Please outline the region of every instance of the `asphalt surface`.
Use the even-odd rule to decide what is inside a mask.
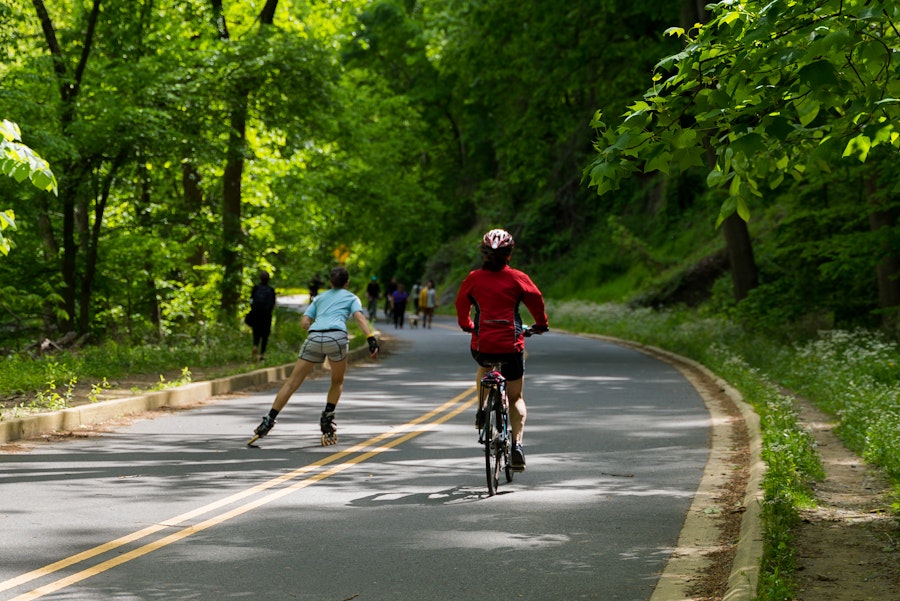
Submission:
[[[220,399],[199,408],[138,421],[97,438],[34,446],[28,452],[0,457],[0,599],[307,599],[311,600],[592,599],[641,601],[650,599],[675,548],[710,455],[711,415],[697,391],[673,366],[632,349],[597,340],[553,333],[530,339],[525,394],[530,409],[525,439],[528,470],[487,497],[483,461],[473,424],[474,364],[467,350],[467,337],[445,321],[430,329],[384,329],[393,340],[384,358],[351,366],[337,414],[340,443],[321,448],[317,424],[328,383],[326,376],[307,381],[256,449],[244,444],[274,397],[275,389]]]

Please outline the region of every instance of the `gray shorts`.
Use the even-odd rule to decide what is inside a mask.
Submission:
[[[349,340],[347,332],[339,330],[329,330],[325,331],[310,331],[299,352],[299,358],[314,363],[323,363],[326,357],[332,361],[342,361],[347,357],[349,346]]]

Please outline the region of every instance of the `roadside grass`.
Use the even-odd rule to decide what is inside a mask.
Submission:
[[[196,373],[202,371],[206,380],[258,369],[261,364],[251,362],[252,337],[248,327],[242,325],[238,328],[211,327],[203,330],[203,334],[196,337],[177,333],[161,342],[132,345],[112,341],[96,346],[36,357],[13,355],[0,359],[0,398],[6,399],[7,408],[0,413],[0,419],[8,419],[35,412],[63,409],[70,406],[75,388],[79,384],[91,387],[90,400],[98,400],[103,391],[112,387],[114,382],[138,375],[158,374],[160,379],[149,388],[160,389],[190,382]],[[292,363],[306,332],[300,327],[300,313],[278,307],[266,356],[266,365]]]
[[[601,334],[663,348],[698,361],[734,386],[761,417],[762,457],[767,467],[763,482],[764,504],[762,511],[764,546],[757,600],[762,601],[785,601],[795,598],[795,557],[792,545],[792,530],[798,523],[800,509],[815,503],[810,484],[825,476],[811,434],[799,426],[794,403],[781,387],[802,395],[838,421],[837,433],[849,447],[873,465],[881,466],[896,488],[891,510],[900,518],[900,349],[875,331],[826,331],[811,339],[792,343],[750,331],[722,318],[704,318],[691,311],[631,310],[621,305],[569,301],[547,304],[552,326],[572,331]]]

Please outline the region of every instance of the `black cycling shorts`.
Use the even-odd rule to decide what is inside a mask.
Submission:
[[[483,367],[489,368],[494,363],[501,362],[501,374],[509,381],[519,380],[524,376],[525,370],[525,356],[524,352],[503,353],[483,353],[471,348],[472,355],[476,362]]]

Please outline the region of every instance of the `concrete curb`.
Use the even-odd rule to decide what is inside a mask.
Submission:
[[[584,335],[635,349],[668,362],[680,370],[697,390],[710,412],[713,424],[712,444],[709,460],[682,529],[677,545],[651,597],[651,601],[683,601],[691,598],[684,594],[694,574],[705,566],[705,555],[718,549],[718,533],[714,521],[706,512],[712,506],[711,497],[728,468],[721,462],[730,451],[730,444],[718,423],[725,421],[722,412],[714,401],[697,385],[696,378],[686,368],[696,370],[722,390],[737,407],[746,426],[749,439],[749,475],[743,501],[744,509],[736,551],[723,601],[749,601],[756,596],[763,549],[761,514],[763,500],[762,483],[766,467],[761,457],[762,442],[759,416],[734,388],[702,364],[662,349],[612,337],[596,335]]]
[[[287,378],[294,367],[293,363],[258,370],[208,381],[196,382],[169,389],[145,392],[135,396],[83,405],[62,410],[0,421],[0,444],[31,438],[42,434],[76,429],[81,427],[100,423],[113,419],[166,407],[183,407],[192,405],[207,398],[280,382]],[[349,355],[351,362],[369,356],[368,349],[363,347],[352,350]]]

